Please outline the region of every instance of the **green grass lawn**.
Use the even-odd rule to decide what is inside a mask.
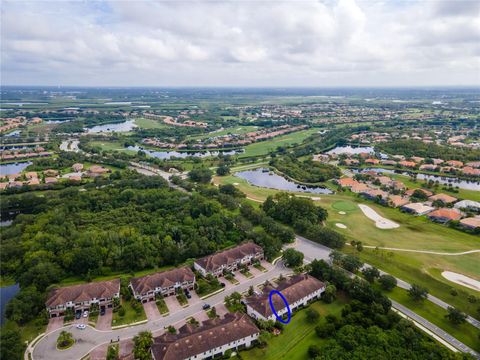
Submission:
[[[147,319],[143,307],[140,303],[138,304],[140,311],[138,314],[132,306],[130,302],[122,300],[122,306],[125,310],[125,316],[120,316],[118,311],[113,313],[112,326],[116,326],[129,324],[141,321]]]
[[[135,123],[139,128],[146,129],[155,129],[164,128],[168,126],[160,120],[154,120],[143,118],[137,118],[136,120],[135,118]]]
[[[190,136],[187,137],[187,140],[199,140],[209,138],[209,137],[220,136],[231,134],[239,135],[244,134],[248,132],[252,132],[258,130],[258,126],[235,126],[233,127],[229,127],[222,130],[204,134],[200,135]]]
[[[163,298],[164,297],[160,297],[156,299],[156,304],[159,311],[161,315],[169,313],[169,310]]]
[[[277,336],[272,336],[268,341],[267,347],[263,349],[255,348],[241,352],[242,359],[247,360],[258,360],[256,359],[268,360],[272,359],[305,360],[309,358],[307,353],[309,345],[318,344],[323,340],[317,337],[314,328],[320,323],[325,321],[325,316],[329,314],[339,315],[343,306],[346,304],[346,299],[341,295],[337,300],[331,304],[326,304],[320,301],[312,303],[310,307],[318,311],[321,315],[319,322],[313,324],[308,322],[305,309],[295,313],[289,324],[285,325],[283,332]]]
[[[104,140],[102,141],[91,141],[89,144],[92,146],[96,146],[100,147],[103,151],[119,151],[128,153],[133,154],[137,152],[134,150],[129,150],[125,148],[123,142],[119,141],[108,140]]]
[[[385,293],[387,296],[400,303],[445,331],[476,351],[480,351],[480,344],[479,340],[480,330],[468,323],[457,325],[452,324],[445,316],[448,311],[426,300],[422,302],[416,302],[410,299],[406,290],[397,287],[393,291]]]
[[[181,306],[185,306],[188,305],[188,300],[186,296],[183,292],[180,292],[180,293],[176,295],[176,297],[178,301]]]
[[[279,146],[289,146],[293,144],[299,144],[303,142],[306,138],[313,134],[318,132],[318,129],[309,129],[291,133],[277,137],[271,140],[259,142],[249,145],[245,147],[245,152],[239,155],[239,158],[265,155],[274,150]]]

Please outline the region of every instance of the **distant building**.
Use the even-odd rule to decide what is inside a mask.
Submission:
[[[401,209],[407,212],[417,215],[423,215],[427,214],[432,211],[436,209],[435,208],[427,205],[425,205],[422,203],[412,203],[401,206]]]
[[[258,338],[260,331],[250,318],[246,314],[238,313],[227,313],[223,319],[212,319],[205,321],[198,327],[188,324],[182,326],[177,334],[166,333],[158,337],[155,337],[151,349],[152,356],[154,360],[194,360],[220,358],[228,349],[239,350],[250,347],[254,341]]]
[[[213,254],[194,261],[194,268],[204,276],[211,274],[218,277],[222,275],[224,271],[233,271],[238,269],[242,264],[247,265],[251,264],[256,260],[262,260],[264,257],[264,252],[262,247],[251,242],[247,242],[236,247]]]
[[[428,198],[429,200],[433,202],[434,201],[439,200],[446,204],[448,204],[456,202],[458,199],[452,196],[445,194],[441,193],[439,194],[433,195]]]
[[[480,228],[480,216],[476,216],[476,217],[465,218],[460,220],[460,225],[464,227],[465,228],[473,230],[479,228]]]
[[[175,269],[135,278],[132,278],[129,285],[133,292],[135,298],[140,301],[145,302],[155,300],[155,296],[158,294],[165,296],[174,295],[177,289],[186,289],[193,290],[195,282],[195,276],[192,270],[188,267],[183,267],[181,268]]]
[[[447,208],[440,208],[429,213],[427,216],[433,221],[441,223],[445,223],[454,220],[459,220],[462,218],[462,214],[459,210],[455,209]]]
[[[46,307],[51,317],[55,317],[64,315],[66,310],[70,309],[74,311],[79,310],[88,310],[92,304],[98,304],[99,306],[112,307],[114,298],[119,297],[120,289],[120,279],[117,279],[109,281],[95,282],[84,284],[58,288],[54,288],[49,292],[46,303]]]
[[[409,199],[401,196],[399,195],[390,195],[388,198],[388,203],[393,207],[400,207],[409,203]]]
[[[314,277],[306,274],[298,274],[282,281],[275,290],[279,291],[283,295],[287,301],[291,310],[292,311],[312,301],[320,298],[326,287],[325,284]],[[245,302],[247,305],[247,314],[255,319],[268,320],[275,320],[276,317],[271,308],[269,298],[270,293],[274,288],[270,286],[266,286],[260,295],[255,294],[246,298]],[[272,296],[272,302],[276,311],[278,316],[282,316],[288,312],[285,304],[281,298],[277,295]]]

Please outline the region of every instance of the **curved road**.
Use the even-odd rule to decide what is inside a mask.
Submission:
[[[32,356],[34,360],[53,360],[80,359],[101,344],[110,343],[111,340],[117,340],[118,336],[122,340],[128,339],[133,337],[141,331],[147,330],[153,332],[162,330],[169,325],[174,324],[197,313],[202,311],[203,302],[191,305],[165,317],[139,325],[114,330],[104,331],[100,331],[89,326],[84,330],[79,330],[73,324],[53,331],[45,336],[35,345]],[[287,275],[290,271],[279,260],[272,269],[238,285],[213,296],[204,301],[213,306],[223,303],[224,297],[236,291],[241,292],[247,291],[250,286],[256,286],[281,274]],[[56,341],[61,330],[66,330],[72,333],[77,342],[70,348],[66,350],[60,351],[56,349]]]

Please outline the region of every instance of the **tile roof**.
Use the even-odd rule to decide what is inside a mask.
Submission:
[[[324,287],[324,283],[312,276],[305,274],[299,274],[281,282],[276,289],[281,292],[289,304],[293,303]],[[245,300],[247,304],[259,313],[266,318],[272,315],[273,313],[269,303],[269,296],[270,292],[273,288],[268,286],[263,289],[262,294],[249,296]],[[272,296],[272,302],[277,312],[285,307],[283,300],[278,296]]]
[[[120,279],[114,279],[114,280],[98,282],[93,282],[85,284],[71,286],[52,289],[49,293],[46,303],[46,307],[53,307],[70,302],[74,303],[79,302],[88,301],[95,298],[97,299],[104,298],[112,298],[117,293],[119,293],[120,287]]]
[[[135,293],[140,294],[145,294],[154,289],[158,287],[163,288],[167,288],[177,283],[182,283],[186,281],[194,281],[195,276],[192,270],[188,267],[181,267],[183,268],[174,269],[145,276],[131,279],[131,284]]]
[[[440,200],[444,202],[445,203],[451,203],[457,201],[457,198],[454,197],[446,194],[440,193],[429,197],[430,202],[431,201]]]
[[[223,319],[215,319],[204,321],[200,327],[194,327],[188,324],[179,329],[179,334],[165,334],[155,338],[151,349],[154,360],[180,360],[187,359],[191,357],[222,346],[237,340],[259,333],[259,330],[247,314],[238,313],[227,313]]]
[[[444,208],[440,208],[429,213],[427,217],[439,219],[457,220],[461,219],[462,215],[461,212],[456,209]]]
[[[461,220],[460,221],[461,224],[470,228],[475,228],[480,227],[480,216],[477,216],[475,217],[466,218]]]
[[[201,258],[195,261],[199,265],[204,269],[208,271],[212,271],[220,267],[234,262],[243,258],[248,255],[252,255],[262,251],[263,254],[263,249],[258,245],[252,242],[248,242],[233,248],[211,255]]]

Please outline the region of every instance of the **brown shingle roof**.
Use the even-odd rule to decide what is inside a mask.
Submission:
[[[259,333],[259,330],[252,321],[246,314],[236,313],[229,313],[222,319],[217,319],[205,321],[200,327],[196,328],[189,326],[182,327],[177,335],[165,334],[155,338],[151,350],[155,360],[181,360],[186,359],[243,338]]]
[[[263,249],[258,245],[252,242],[248,242],[231,249],[230,249],[208,256],[202,258],[197,260],[196,263],[200,265],[204,269],[208,271],[213,271],[223,265],[229,264],[234,262],[245,257],[245,256],[255,254],[261,252],[263,253]]]
[[[281,282],[276,289],[281,292],[289,304],[293,303],[322,288],[326,285],[314,277],[306,274],[299,274]],[[260,314],[266,318],[272,315],[273,313],[269,303],[269,295],[272,288],[267,286],[263,290],[262,295],[253,295],[246,298],[246,303]],[[283,300],[278,296],[272,296],[272,302],[277,312],[285,307]]]
[[[131,282],[134,292],[138,294],[145,294],[154,289],[158,287],[164,288],[168,288],[176,283],[182,283],[186,281],[194,281],[195,276],[192,270],[188,267],[181,267],[183,268],[169,270],[169,271],[160,272],[142,277],[134,278],[131,279]]]
[[[119,293],[120,287],[120,279],[116,279],[109,281],[96,282],[52,289],[49,293],[46,303],[46,307],[55,307],[59,305],[64,304],[70,301],[74,303],[79,302],[88,301],[95,298],[97,299],[104,298],[112,298],[117,293]]]

